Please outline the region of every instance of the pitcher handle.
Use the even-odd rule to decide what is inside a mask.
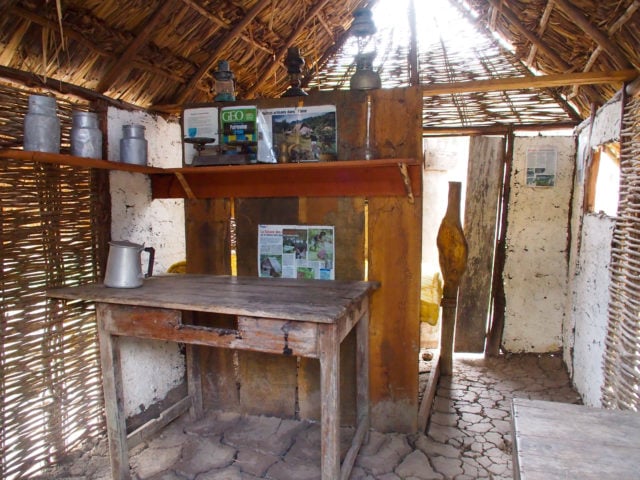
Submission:
[[[151,277],[153,272],[154,259],[155,255],[155,249],[152,247],[146,247],[145,246],[144,251],[149,253],[148,267],[147,272],[145,275],[145,278]]]

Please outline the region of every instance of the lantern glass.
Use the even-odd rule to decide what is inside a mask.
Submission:
[[[235,101],[235,87],[234,76],[229,67],[229,63],[222,59],[218,64],[218,70],[214,72],[215,86],[215,101]]]
[[[376,55],[375,34],[377,30],[372,19],[372,12],[368,9],[360,8],[355,10],[353,14],[354,18],[353,22],[350,28],[350,33],[356,37],[357,43],[357,54],[355,58],[356,67],[356,71],[350,80],[350,88],[353,90],[367,90],[381,88],[381,80],[379,74],[373,69],[373,61]]]

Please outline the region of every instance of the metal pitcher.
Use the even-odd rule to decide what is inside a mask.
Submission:
[[[152,276],[155,251],[154,247],[147,247],[127,241],[111,241],[107,263],[104,285],[108,287],[123,288],[136,288],[142,286],[144,278]],[[149,253],[147,272],[144,276],[141,267],[141,253],[144,251]]]

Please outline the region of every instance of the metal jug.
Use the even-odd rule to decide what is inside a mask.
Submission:
[[[152,276],[153,265],[155,253],[155,249],[151,247],[147,247],[127,241],[111,241],[107,263],[104,285],[108,287],[123,288],[136,288],[142,286],[144,278]],[[141,262],[141,256],[142,250],[149,253],[148,267],[146,275],[142,275]]]

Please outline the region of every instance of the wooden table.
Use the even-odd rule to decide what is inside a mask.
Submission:
[[[316,280],[300,280],[202,275],[172,275],[147,279],[142,287],[133,289],[108,288],[98,284],[50,290],[48,297],[73,300],[78,299],[96,302],[107,428],[113,479],[130,479],[120,362],[119,337],[125,336],[179,342],[190,345],[201,345],[318,358],[321,372],[321,420],[322,480],[348,479],[361,444],[366,440],[369,427],[368,334],[369,296],[379,285],[374,282],[347,282]],[[355,326],[357,337],[356,369],[357,379],[357,428],[351,447],[340,466],[340,391],[339,387],[340,343]],[[237,316],[237,329],[229,329],[194,326],[183,322],[183,311],[212,312]],[[188,397],[177,402],[188,407],[197,417],[203,413],[199,371],[190,357],[193,352],[187,347],[187,367]]]
[[[512,403],[513,436],[514,440],[513,459],[514,478],[524,480],[542,480],[567,479],[594,480],[613,479],[617,480],[640,479],[640,414],[634,412],[591,408],[585,406],[536,400],[514,399]]]

